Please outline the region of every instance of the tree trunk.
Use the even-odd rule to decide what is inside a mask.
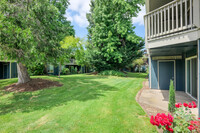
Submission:
[[[21,63],[19,63],[17,64],[18,78],[18,84],[21,84],[29,82],[31,80],[26,67]]]
[[[62,67],[60,63],[59,65],[59,79],[60,77]]]
[[[47,75],[48,75],[47,64],[48,63],[45,63],[44,74]]]

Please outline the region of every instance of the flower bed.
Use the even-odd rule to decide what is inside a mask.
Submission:
[[[156,126],[160,129],[161,128],[163,129],[163,133],[171,133],[175,132],[178,133],[197,132],[199,133],[200,131],[200,119],[196,120],[194,115],[192,113],[190,109],[192,108],[196,108],[197,106],[195,102],[194,101],[191,103],[179,103],[175,104],[176,109],[175,110],[173,114],[167,114],[167,115],[163,113],[159,113],[155,116],[151,116],[151,117],[150,121],[152,125]]]

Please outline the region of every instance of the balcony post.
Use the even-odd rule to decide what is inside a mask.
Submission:
[[[146,16],[145,18],[144,16],[145,29],[145,45],[149,44],[147,43],[148,35],[148,29],[149,31],[148,22],[148,16]],[[148,47],[147,45],[146,47]]]

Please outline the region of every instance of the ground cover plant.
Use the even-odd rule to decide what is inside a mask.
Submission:
[[[142,87],[142,82],[145,80],[146,74],[128,73],[128,77],[101,76],[95,75],[87,75],[83,74],[62,76],[59,78],[51,76],[49,77],[45,76],[35,77],[31,78],[40,78],[58,81],[64,85],[61,87],[56,87],[30,92],[6,92],[2,88],[17,81],[17,79],[0,80],[0,133],[9,132],[48,132],[52,133],[57,132],[80,133],[78,132],[87,133],[100,133],[98,132],[107,133],[139,133],[143,132],[147,133],[156,132],[156,128],[151,125],[148,117],[136,101],[135,97],[137,93]]]

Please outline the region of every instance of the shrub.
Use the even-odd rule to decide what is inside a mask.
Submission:
[[[76,75],[78,72],[77,67],[75,67],[74,72]]]
[[[196,120],[195,117],[195,115],[193,115],[190,109],[191,108],[196,108],[197,106],[195,102],[194,101],[191,103],[182,103],[184,104],[179,103],[175,104],[175,110],[172,115],[169,114],[167,115],[163,113],[161,114],[159,113],[155,116],[151,116],[150,122],[151,124],[163,129],[163,133],[174,133],[172,132],[179,133],[200,132],[200,120]]]
[[[44,69],[45,71],[45,65],[43,64],[37,63],[39,64],[37,64],[34,66],[28,66],[28,72],[30,76],[40,75],[44,75],[45,74]]]
[[[168,111],[172,113],[175,111],[175,102],[176,104],[175,97],[175,93],[174,84],[172,80],[170,80],[170,85],[169,94],[169,98]]]
[[[66,75],[70,73],[70,70],[68,68],[64,68],[61,73],[61,74]]]
[[[127,75],[124,73],[119,71],[111,70],[105,70],[107,71],[103,71],[99,73],[98,74],[98,75],[107,76],[115,76],[124,77]]]
[[[194,118],[194,117],[191,112],[188,108],[188,107],[181,106],[181,107],[176,109],[173,116],[174,116],[174,121],[173,125],[174,127],[174,131],[178,133],[183,132],[183,133],[190,132],[190,129],[188,128],[190,125],[190,120],[191,122]]]
[[[150,124],[157,126],[159,129],[162,128],[164,132],[169,132],[167,131],[172,132],[173,132],[172,126],[173,120],[174,118],[169,114],[167,115],[163,113],[162,114],[158,113],[155,117],[153,116],[151,116],[150,122],[152,123]]]
[[[73,66],[71,68],[71,72],[70,70],[71,74],[73,74],[75,73],[75,70]]]
[[[200,119],[194,121],[190,121],[190,126],[188,128],[189,130],[194,132],[197,131],[195,132],[200,133]]]

